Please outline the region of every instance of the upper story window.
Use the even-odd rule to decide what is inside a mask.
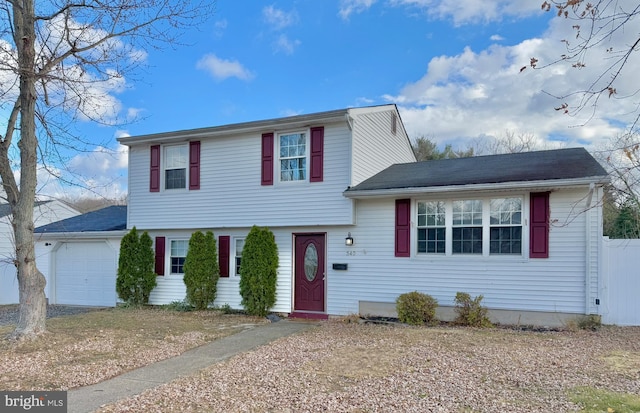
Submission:
[[[196,190],[200,189],[200,141],[191,141],[187,144],[175,145],[152,145],[150,148],[150,157],[149,188],[150,192],[160,192],[162,187],[166,190],[175,189],[183,189]]]
[[[164,167],[165,189],[182,189],[186,188],[187,182],[188,150],[187,145],[182,145],[178,146],[168,146],[164,147]]]
[[[280,181],[303,181],[307,179],[307,134],[304,132],[298,132],[279,135],[279,153],[280,175]]]

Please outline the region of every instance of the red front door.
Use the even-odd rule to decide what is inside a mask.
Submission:
[[[294,311],[302,311],[325,312],[325,234],[299,234],[295,236],[294,295]]]

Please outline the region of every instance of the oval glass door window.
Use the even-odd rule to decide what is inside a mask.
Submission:
[[[318,257],[317,250],[314,244],[309,244],[306,249],[304,257],[304,267],[305,275],[308,281],[312,281],[316,278],[318,267]]]

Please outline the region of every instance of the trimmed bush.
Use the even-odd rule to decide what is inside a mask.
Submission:
[[[487,315],[488,313],[488,309],[480,304],[483,298],[483,295],[478,295],[475,299],[471,299],[471,296],[467,293],[457,291],[455,299],[455,310],[458,315],[455,321],[456,324],[475,327],[494,327]]]
[[[396,299],[396,309],[399,321],[413,325],[418,325],[431,324],[435,323],[435,314],[438,303],[436,299],[429,295],[416,291],[402,294]]]
[[[140,237],[135,226],[129,233],[124,236],[121,243],[116,284],[116,290],[120,298],[128,304],[133,305],[142,305],[148,303],[150,293],[156,285],[156,275],[154,272],[154,265],[155,259],[152,247],[153,242],[150,236],[145,231]]]
[[[204,310],[215,300],[217,291],[217,283],[220,275],[218,262],[216,241],[212,231],[207,231],[205,235],[200,231],[195,231],[190,238],[188,249],[183,268],[184,272],[183,280],[186,286],[186,301],[198,310]]]
[[[267,228],[254,225],[246,237],[241,259],[240,292],[244,309],[249,315],[266,316],[269,311],[275,304],[278,261],[278,251],[274,234]]]

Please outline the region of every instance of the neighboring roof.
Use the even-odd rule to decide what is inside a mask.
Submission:
[[[35,233],[52,233],[77,232],[117,231],[126,229],[127,217],[127,206],[110,206],[105,208],[55,222],[39,227],[34,230]]]
[[[176,131],[134,136],[121,137],[117,139],[122,145],[130,145],[151,142],[169,142],[221,135],[227,136],[231,134],[263,131],[268,129],[305,127],[312,123],[334,121],[347,121],[348,114],[354,115],[382,110],[397,109],[394,104],[342,109],[286,117],[254,121],[188,130]]]
[[[3,203],[5,204],[0,204],[0,217],[2,217],[7,216],[11,214],[11,209],[9,204],[7,203]],[[38,207],[53,201],[51,200],[48,200],[44,201],[37,201],[34,203],[34,207]]]
[[[497,184],[512,182],[521,182],[563,180],[577,180],[594,177],[600,180],[607,177],[607,171],[583,148],[564,149],[462,158],[427,161],[393,165],[354,187],[348,188],[344,195],[361,191],[371,191],[396,189],[446,187],[466,185]]]

